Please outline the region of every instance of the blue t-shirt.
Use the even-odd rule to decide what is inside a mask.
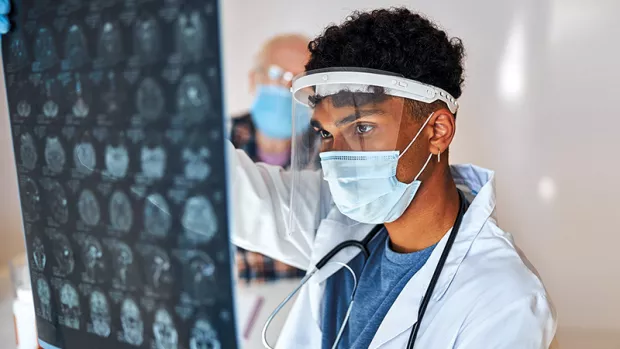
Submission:
[[[355,273],[358,279],[358,288],[354,298],[355,302],[351,310],[350,318],[337,348],[368,348],[384,317],[406,284],[425,263],[434,249],[434,245],[423,250],[412,253],[403,254],[395,252],[391,249],[387,233],[384,228],[369,244],[370,256],[365,264],[363,254],[358,255],[348,263]],[[327,279],[325,293],[322,306],[323,313],[322,326],[322,348],[331,349],[346,315],[354,285],[353,278],[350,272],[343,268]],[[413,311],[410,318],[402,321],[411,321],[413,326],[417,315]]]

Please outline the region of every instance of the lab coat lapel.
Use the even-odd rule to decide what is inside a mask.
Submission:
[[[460,228],[433,293],[429,307],[440,300],[446,292],[453,280],[460,266],[485,223],[492,216],[495,206],[494,181],[492,172],[487,172],[481,176],[480,169],[468,166],[452,167],[457,185],[462,185],[464,189],[478,193],[463,218]],[[425,264],[409,281],[400,293],[383,320],[371,343],[370,348],[377,348],[406,331],[410,331],[417,319],[419,307],[448,239],[450,234],[448,232],[440,241]],[[471,173],[477,173],[479,181],[472,181]],[[425,327],[423,323],[420,328],[419,337],[423,332]],[[431,319],[425,316],[425,322]]]

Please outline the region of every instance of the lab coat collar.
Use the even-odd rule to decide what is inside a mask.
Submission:
[[[432,301],[438,301],[445,294],[472,244],[486,221],[494,215],[495,203],[494,172],[472,165],[455,165],[450,168],[456,184],[465,194],[471,203],[463,219],[461,226],[434,291]],[[449,234],[446,234],[437,245],[426,264],[417,272],[402,290],[381,324],[371,344],[371,348],[378,347],[412,327],[416,320],[419,306],[448,238]],[[355,223],[334,209],[321,224],[316,236],[311,260],[313,265],[338,244],[350,239],[362,240],[374,225]],[[320,284],[342,267],[336,263],[325,265],[309,282],[310,288],[319,293]],[[361,251],[354,248],[350,248],[336,255],[332,260],[336,262],[347,263]],[[315,320],[320,321],[319,299],[312,305]]]

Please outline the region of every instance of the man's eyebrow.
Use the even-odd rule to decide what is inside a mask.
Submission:
[[[341,127],[356,121],[357,119],[362,118],[366,116],[373,115],[380,115],[385,114],[385,111],[378,109],[372,109],[368,110],[359,110],[335,122],[335,127]],[[318,129],[323,129],[322,125],[317,119],[312,119],[310,122],[311,127]]]
[[[356,121],[357,119],[362,118],[366,116],[373,115],[377,115],[377,114],[381,115],[385,113],[383,110],[377,109],[371,109],[367,110],[358,110],[354,113],[347,116],[335,122],[336,127],[341,127]]]

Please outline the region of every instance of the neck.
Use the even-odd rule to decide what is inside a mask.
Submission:
[[[290,150],[291,142],[289,139],[276,139],[270,138],[266,136],[258,130],[256,132],[256,146],[264,153],[272,154],[276,154],[286,152]]]
[[[400,218],[393,222],[384,224],[389,234],[392,250],[401,253],[409,253],[424,249],[437,243],[450,229],[453,225],[459,210],[459,195],[455,184],[447,166],[438,165],[427,179],[423,181],[413,201]]]

